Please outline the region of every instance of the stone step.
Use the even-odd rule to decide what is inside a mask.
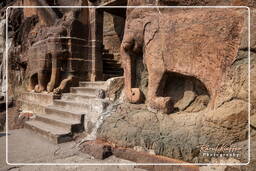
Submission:
[[[103,67],[103,71],[104,69],[117,70],[122,70],[121,65],[119,64],[114,64],[116,65],[110,64],[112,65],[104,65]]]
[[[114,75],[121,76],[123,75],[123,71],[122,70],[118,71],[108,70],[104,70],[103,73],[106,74],[110,74]]]
[[[119,74],[111,74],[103,73],[103,79],[106,80],[110,79],[110,78],[123,76],[123,74],[119,75],[121,74],[117,75]]]
[[[70,101],[75,101],[79,102],[84,101],[95,99],[97,98],[96,96],[88,95],[83,95],[71,93],[63,93],[61,97],[61,100]]]
[[[31,101],[22,100],[18,100],[17,103],[21,104],[21,110],[24,112],[39,113],[45,113],[45,109],[46,105],[43,105],[43,104]]]
[[[109,53],[104,53],[103,55],[102,53],[102,58],[105,59],[114,59],[114,55]]]
[[[99,97],[100,91],[101,90],[103,89],[94,88],[90,87],[71,87],[70,90],[71,93],[82,95],[94,96]]]
[[[61,108],[64,110],[70,111],[71,112],[75,111],[76,112],[83,113],[87,114],[93,112],[100,112],[100,113],[104,111],[108,106],[110,102],[106,99],[89,99],[91,100],[86,100],[78,102],[71,101],[59,100],[54,100],[54,102],[53,106],[60,108]]]
[[[103,64],[108,64],[106,65],[110,64],[109,65],[115,64],[114,65],[116,64],[121,65],[121,63],[119,61],[107,59],[103,59]]]
[[[120,68],[103,68],[103,72],[106,73],[123,73],[123,70]]]
[[[49,106],[45,108],[45,113],[50,115],[52,114],[57,115],[61,117],[68,118],[75,120],[82,123],[83,121],[83,120],[85,113],[80,113],[76,111],[72,111],[64,109],[65,108],[61,108],[51,105],[53,106]]]
[[[31,121],[26,121],[24,127],[25,125],[25,128],[29,129],[42,136],[57,144],[66,142],[71,141],[72,141],[72,134],[70,131],[70,130],[62,128],[63,127],[54,126],[50,124],[45,123],[40,121],[34,120],[29,120]]]
[[[103,60],[103,66],[106,65],[121,65],[121,63],[115,60]]]
[[[48,105],[53,104],[53,96],[52,94],[44,93],[40,93],[28,92],[24,92],[23,94],[22,92],[21,98],[22,100],[29,101],[33,101],[35,103],[39,103],[43,105]]]
[[[77,132],[81,130],[82,130],[82,128],[81,121],[72,119],[70,118],[61,117],[61,116],[54,114],[36,114],[36,120],[50,124],[56,126],[61,127],[68,130],[71,130],[71,132]]]
[[[104,54],[107,53],[109,53],[109,51],[110,50],[106,49],[103,48],[101,52]]]
[[[62,109],[72,111],[83,112],[85,113],[91,111],[91,106],[89,104],[85,103],[76,102],[72,101],[56,100],[55,99],[53,105],[57,107],[64,108]]]
[[[110,62],[117,62],[115,63],[119,62],[113,58],[102,58],[103,62],[109,61]]]
[[[80,82],[79,85],[81,87],[98,88],[101,89],[105,89],[106,88],[105,81],[99,81],[93,82],[89,82],[83,81],[85,82]]]

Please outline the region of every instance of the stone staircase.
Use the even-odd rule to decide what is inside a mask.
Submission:
[[[104,98],[104,93],[106,88],[104,80],[97,82],[80,82],[79,87],[73,87],[70,89],[70,93],[64,93],[60,99],[54,99],[52,95],[45,93],[24,93],[21,99],[22,107],[23,112],[30,111],[35,115],[35,118],[30,120],[25,123],[25,128],[32,130],[36,133],[41,135],[54,142],[55,143],[62,143],[67,142],[73,140],[74,134],[83,131],[89,132],[91,128],[90,128],[97,120],[100,114],[105,110],[109,103],[109,101]]]
[[[123,70],[120,63],[116,60],[114,59],[114,55],[110,53],[109,52],[109,51],[105,49],[102,51],[103,67],[104,80],[106,80],[113,77],[118,77],[123,75]]]

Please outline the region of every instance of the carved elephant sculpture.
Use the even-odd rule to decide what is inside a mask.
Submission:
[[[60,82],[60,74],[61,70],[63,70],[65,62],[67,57],[68,51],[67,47],[68,39],[62,36],[66,36],[66,29],[60,25],[56,27],[52,27],[45,39],[40,40],[31,46],[28,53],[29,57],[29,66],[28,68],[30,73],[28,91],[35,90],[35,92],[41,92],[46,90],[49,92],[53,92],[57,94],[61,93],[66,87],[68,83],[73,81],[74,77],[73,73],[66,73],[66,78]]]
[[[148,72],[148,86],[147,103],[149,108],[166,113],[171,113],[173,110],[173,104],[172,97],[165,97],[161,92],[166,83],[166,73],[171,72],[182,74],[182,75],[195,77],[204,83],[211,97],[210,106],[214,110],[214,101],[223,75],[226,69],[233,63],[236,58],[241,39],[242,27],[244,20],[242,11],[231,9],[187,9],[184,13],[183,9],[174,10],[162,9],[151,9],[151,11],[143,9],[135,9],[127,16],[124,36],[120,50],[125,79],[125,94],[129,102],[134,103],[138,103],[142,102],[142,93],[138,88],[134,87],[135,73],[135,67],[134,63],[137,52],[142,52],[143,56],[143,61],[147,68]]]

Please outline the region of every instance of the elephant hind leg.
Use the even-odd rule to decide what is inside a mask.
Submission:
[[[62,80],[59,86],[55,89],[53,91],[54,94],[60,94],[64,91],[66,91],[64,90],[70,87],[69,84],[73,82],[74,80],[75,82],[75,77],[73,75],[69,75],[66,79]]]
[[[149,71],[149,79],[148,94],[149,104],[148,102],[149,108],[159,111],[160,111],[164,113],[170,113],[173,111],[174,105],[172,99],[171,101],[171,97],[159,97],[159,95],[163,95],[163,91],[166,79],[165,76],[165,72],[161,72],[157,71],[158,72],[153,71]]]

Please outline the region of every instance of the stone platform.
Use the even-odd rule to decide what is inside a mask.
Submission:
[[[72,140],[74,133],[85,131],[89,132],[90,127],[95,124],[100,114],[105,110],[109,103],[107,99],[98,98],[105,94],[104,93],[105,89],[106,89],[105,82],[80,82],[79,87],[72,87],[70,93],[64,93],[60,99],[54,99],[53,94],[43,93],[23,93],[21,97],[20,101],[22,105],[22,112],[29,112],[34,114],[35,118],[30,120],[25,123],[25,128],[32,130],[36,133],[41,135],[54,142],[55,143],[63,143]]]
[[[44,110],[47,105],[49,105],[53,104],[53,95],[49,94],[45,92],[43,93],[25,92],[24,92],[18,100],[19,101],[17,102],[21,104],[21,108],[22,112],[35,113],[45,113],[45,110]]]

